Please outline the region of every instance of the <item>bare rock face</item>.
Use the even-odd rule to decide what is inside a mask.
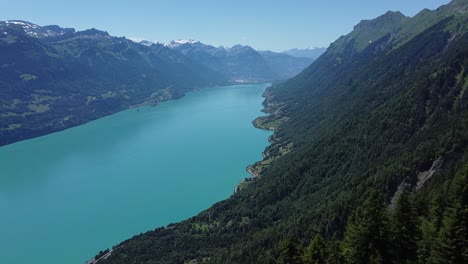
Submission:
[[[416,187],[415,186],[416,191],[420,190],[427,181],[435,175],[439,173],[442,169],[444,161],[443,157],[440,157],[434,161],[431,167],[428,171],[425,171],[418,173]]]

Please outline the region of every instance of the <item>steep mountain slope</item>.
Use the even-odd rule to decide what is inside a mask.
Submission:
[[[352,247],[361,245],[352,236],[358,234],[360,219],[367,220],[366,211],[382,214],[377,204],[380,198],[373,190],[380,192],[385,203],[390,203],[398,189],[405,186],[419,200],[418,213],[423,218],[428,217],[428,205],[433,197],[439,195],[445,204],[458,201],[441,215],[447,215],[441,238],[453,252],[464,252],[467,238],[449,243],[451,234],[465,230],[466,190],[453,192],[460,197],[450,198],[449,191],[461,178],[454,179],[454,175],[462,175],[468,152],[468,77],[466,71],[468,64],[468,15],[466,1],[457,0],[435,11],[424,11],[426,18],[408,18],[398,13],[391,12],[373,20],[360,23],[351,33],[338,39],[321,57],[295,78],[267,90],[265,107],[272,115],[256,120],[256,125],[275,130],[271,146],[267,148],[265,160],[253,165],[251,169],[259,175],[231,197],[188,220],[139,235],[120,244],[103,263],[275,263],[279,260],[288,263],[284,257],[299,252],[296,246],[306,245],[316,234],[341,239],[351,212],[359,205],[364,204],[350,219],[342,252],[338,245],[333,263],[371,263],[403,263],[414,259],[403,259],[398,250],[402,245],[396,238],[388,247],[393,252],[379,252],[381,245],[364,243],[362,251],[351,251]],[[405,26],[408,22],[419,27],[411,38],[405,37]],[[449,256],[437,256],[439,263],[454,263]],[[361,262],[353,260],[354,252],[362,253]],[[425,248],[434,251],[434,247],[420,246],[421,252]],[[463,219],[455,229],[456,217]],[[401,213],[401,203],[394,210]],[[464,257],[457,253],[457,261]]]
[[[162,45],[143,46],[123,38],[111,37],[105,32],[93,29],[80,32],[55,26],[42,27],[23,21],[0,22],[0,145],[6,144],[64,129],[76,125],[143,103],[155,104],[159,101],[180,97],[186,92],[194,88],[225,83],[226,79],[217,73]]]

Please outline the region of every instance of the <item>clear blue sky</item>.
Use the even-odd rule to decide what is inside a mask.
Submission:
[[[167,42],[174,39],[196,39],[208,44],[230,46],[237,44],[250,45],[256,49],[281,51],[290,48],[325,47],[340,36],[348,33],[361,19],[370,19],[380,15],[389,10],[398,11],[411,17],[424,8],[434,9],[450,0],[288,0],[234,0],[230,1],[216,0],[135,0],[131,1],[119,0],[84,0],[76,1],[54,0],[0,0],[0,20],[17,19],[26,20],[41,25],[57,24],[63,27],[71,27],[82,30],[94,27],[106,31],[115,36],[137,37],[155,41]]]

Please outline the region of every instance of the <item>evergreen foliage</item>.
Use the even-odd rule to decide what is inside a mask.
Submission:
[[[348,263],[391,263],[383,260],[387,260],[389,239],[388,228],[388,224],[386,221],[385,210],[381,201],[381,196],[376,192],[372,192],[369,198],[365,201],[363,205],[357,208],[351,215],[347,225],[345,236],[343,243],[343,253],[345,256]]]
[[[460,176],[454,183],[452,197],[449,206],[445,215],[442,227],[440,231],[439,238],[440,243],[437,249],[439,249],[434,251],[436,255],[435,259],[441,263],[468,263],[468,166],[467,165]]]
[[[281,249],[281,255],[279,259],[278,263],[283,264],[301,264],[303,263],[301,258],[302,256],[302,250],[301,250],[295,237],[293,236],[289,236],[287,240],[284,243]]]
[[[410,199],[408,191],[404,190],[397,202],[397,204],[392,216],[392,225],[393,239],[392,243],[396,245],[394,253],[397,258],[397,263],[404,263],[408,261],[414,262],[417,255],[417,243],[420,237],[419,222],[418,216],[415,208]]]
[[[329,255],[330,255],[326,242],[325,242],[320,234],[317,234],[308,247],[306,248],[304,258],[304,263],[307,264],[324,264],[328,263]]]

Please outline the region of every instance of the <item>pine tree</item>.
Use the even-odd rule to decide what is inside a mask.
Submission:
[[[462,174],[460,177],[456,178],[453,185],[454,189],[450,205],[447,210],[440,233],[440,240],[441,242],[435,258],[437,263],[468,263],[468,166],[465,166]]]
[[[328,263],[328,260],[329,254],[326,242],[323,239],[320,235],[321,234],[317,234],[305,251],[304,262],[304,263],[311,264],[324,264]]]
[[[441,228],[445,209],[445,205],[444,200],[441,195],[437,195],[434,199],[431,200],[430,214],[431,222],[433,223],[434,227],[438,232],[440,228]]]
[[[279,259],[278,263],[285,264],[302,264],[302,251],[299,246],[295,237],[293,236],[289,236],[287,240],[283,243],[280,259]]]
[[[370,196],[363,204],[355,210],[349,219],[343,243],[343,252],[347,261],[352,264],[371,263],[386,263],[390,262],[387,256],[388,238],[388,230],[385,212],[381,201],[380,196],[377,192],[372,192]]]
[[[418,263],[422,264],[437,263],[435,257],[439,248],[440,243],[439,238],[439,232],[443,221],[445,209],[445,202],[441,195],[438,195],[431,200],[429,211],[429,215],[427,218],[423,217],[420,218],[420,232],[421,238],[418,242],[417,257],[418,255]]]
[[[334,238],[329,244],[328,248],[329,253],[328,264],[340,264],[345,263],[345,260],[343,255],[341,241],[337,240],[339,239]]]
[[[416,211],[410,198],[409,192],[404,189],[397,202],[395,209],[392,216],[392,245],[395,252],[392,254],[397,262],[398,263],[412,262],[416,260],[417,254],[417,243],[420,237],[419,220]]]
[[[423,218],[421,221],[420,229],[421,231],[421,239],[418,243],[417,255],[418,257],[418,263],[423,264],[434,263],[433,255],[438,244],[438,233],[435,226],[432,222],[428,220]]]

